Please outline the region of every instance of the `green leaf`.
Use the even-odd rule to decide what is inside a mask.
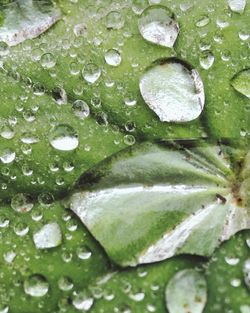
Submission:
[[[249,98],[250,98],[250,69],[246,69],[248,70],[244,70],[236,75],[233,79],[231,83],[234,88],[239,92]]]
[[[245,201],[245,194],[241,194],[234,186],[238,184],[238,178],[234,176],[230,169],[229,157],[223,154],[224,146],[208,145],[192,146],[170,144],[166,146],[143,144],[131,149],[127,153],[112,157],[107,165],[100,166],[81,178],[81,183],[93,181],[88,190],[84,188],[74,193],[70,199],[71,208],[105,249],[110,258],[120,265],[125,266],[160,261],[178,254],[189,253],[204,256],[211,255],[220,242],[228,239],[239,230],[249,227],[249,205]]]

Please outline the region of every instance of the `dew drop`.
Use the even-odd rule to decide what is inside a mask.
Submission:
[[[157,114],[161,121],[176,122],[187,122],[196,119],[203,111],[205,101],[205,97],[203,83],[197,71],[184,62],[174,58],[158,61],[142,75],[140,82],[140,89],[142,97],[148,106]]]
[[[60,278],[58,282],[58,286],[60,290],[64,291],[68,291],[72,289],[73,287],[74,286],[71,278],[67,276],[64,276]]]
[[[46,249],[56,247],[60,245],[62,241],[62,235],[61,230],[58,224],[54,222],[55,223],[49,223],[45,225],[38,231],[33,235],[33,240],[37,249]]]
[[[24,281],[24,289],[25,293],[33,297],[42,297],[47,294],[49,287],[49,285],[46,278],[43,276],[39,274],[34,274]]]
[[[77,250],[77,255],[80,259],[85,260],[89,259],[91,257],[92,253],[90,249],[86,246],[81,246],[83,247],[79,247]]]
[[[231,81],[231,84],[234,88],[236,90],[245,96],[250,99],[250,69],[246,69],[236,74]]]
[[[107,29],[121,29],[124,25],[124,19],[120,13],[116,11],[112,11],[108,13],[106,17],[106,25]]]
[[[108,65],[116,67],[120,65],[121,61],[121,57],[120,53],[116,50],[115,49],[112,49],[108,50],[105,54],[105,60]]]
[[[92,84],[94,83],[100,78],[101,74],[101,70],[97,65],[93,63],[90,63],[86,65],[82,71],[82,75],[85,80],[89,83]]]
[[[55,127],[55,128],[51,133],[49,136],[49,141],[52,147],[58,150],[65,151],[71,151],[77,148],[79,144],[79,141],[78,136],[75,130],[70,126],[66,124],[62,124]]]
[[[207,70],[213,65],[214,61],[214,56],[212,52],[208,50],[206,50],[202,52],[199,59],[201,67],[205,69],[206,70]]]
[[[210,21],[210,20],[208,16],[203,16],[196,22],[196,26],[199,27],[203,27],[207,25]]]
[[[85,101],[81,100],[77,100],[73,103],[72,108],[72,109],[75,115],[76,116],[81,119],[84,119],[89,116],[90,112],[90,110],[88,105]]]
[[[16,156],[16,153],[10,150],[10,149],[6,149],[2,151],[0,157],[0,161],[1,159],[2,163],[7,164],[11,163],[15,160]]]
[[[156,6],[151,6],[144,10],[138,22],[138,27],[141,34],[144,39],[152,43],[160,45],[166,47],[173,47],[178,35],[179,31],[179,26],[176,20],[174,19],[173,15],[168,8],[160,5],[154,5]]]
[[[229,265],[234,266],[238,264],[240,260],[239,258],[228,256],[225,257],[225,262]]]
[[[3,125],[1,128],[1,129],[0,133],[3,138],[7,139],[11,139],[13,138],[15,133],[14,133],[13,129],[9,126],[7,125]]]
[[[46,53],[41,56],[40,62],[43,68],[48,69],[53,68],[55,66],[56,62],[54,55],[50,53]]]
[[[85,291],[82,292],[78,293],[77,293],[74,298],[72,302],[74,306],[77,310],[85,311],[89,311],[91,308],[94,302],[94,298],[89,294]]]
[[[228,0],[228,4],[231,10],[234,12],[242,14],[244,11],[246,4],[246,0]]]
[[[207,288],[205,279],[203,275],[192,269],[187,269],[177,273],[170,281],[166,289],[166,302],[169,313],[185,313],[189,312],[196,313],[202,313],[206,303],[207,299]]]
[[[243,267],[243,271],[245,284],[250,291],[250,259],[248,259],[244,262]]]
[[[19,193],[12,197],[11,202],[11,207],[17,212],[22,212],[20,213],[29,212],[33,207],[33,203],[30,196],[26,194],[22,193]]]

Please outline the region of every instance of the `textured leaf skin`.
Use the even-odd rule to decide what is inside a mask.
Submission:
[[[11,98],[9,94],[22,95],[31,77],[33,84],[40,83],[46,88],[46,95],[39,98],[45,110],[40,110],[35,123],[38,130],[37,134],[46,140],[50,126],[46,113],[58,114],[58,121],[67,121],[76,125],[81,137],[86,128],[93,127],[95,140],[89,139],[95,149],[83,156],[76,150],[72,156],[60,153],[59,161],[72,160],[75,164],[75,172],[65,174],[61,168],[59,173],[65,180],[64,186],[55,186],[56,174],[51,174],[48,170],[48,163],[56,159],[56,153],[51,150],[49,144],[33,144],[33,158],[25,157],[37,176],[41,176],[45,180],[45,184],[31,184],[30,177],[21,176],[22,156],[17,163],[11,165],[11,174],[17,177],[15,181],[1,174],[0,179],[1,185],[8,183],[8,189],[0,188],[0,198],[5,201],[1,205],[1,212],[10,218],[10,227],[0,229],[1,245],[0,261],[1,269],[0,304],[9,303],[10,312],[17,313],[61,312],[59,303],[65,301],[68,305],[66,311],[70,313],[78,312],[72,307],[72,293],[59,291],[57,283],[62,274],[70,273],[77,290],[81,290],[96,283],[96,278],[114,270],[118,272],[102,286],[107,293],[114,292],[115,297],[111,302],[103,298],[96,300],[92,312],[111,312],[118,306],[129,305],[132,311],[138,313],[148,311],[147,305],[151,303],[156,306],[156,312],[166,312],[164,297],[165,286],[171,277],[179,270],[206,264],[207,260],[186,256],[177,257],[156,264],[144,265],[134,269],[121,270],[112,264],[106,255],[78,220],[74,220],[78,227],[71,240],[63,240],[67,251],[74,251],[73,261],[69,263],[62,261],[62,247],[47,251],[38,251],[33,247],[31,232],[37,227],[29,215],[19,215],[13,212],[9,204],[10,197],[17,192],[27,191],[35,197],[42,192],[52,191],[55,197],[64,196],[81,174],[108,156],[125,147],[123,143],[118,146],[113,145],[114,139],[123,142],[125,123],[130,119],[136,123],[136,130],[133,134],[137,141],[173,138],[194,138],[202,136],[236,138],[249,135],[249,99],[239,94],[230,84],[231,79],[238,73],[249,66],[249,59],[246,55],[247,43],[239,40],[239,30],[249,29],[249,2],[243,15],[228,12],[227,1],[193,1],[193,7],[185,13],[178,9],[183,0],[161,2],[173,10],[177,16],[181,27],[181,31],[174,50],[164,49],[144,42],[138,33],[136,17],[128,21],[135,37],[127,38],[123,47],[123,61],[120,67],[110,70],[103,62],[103,52],[113,46],[121,36],[121,31],[107,31],[100,20],[92,24],[88,21],[90,38],[95,37],[97,29],[103,29],[104,44],[93,52],[92,47],[81,43],[80,48],[75,48],[80,56],[87,56],[105,68],[108,72],[107,76],[121,83],[126,80],[128,91],[137,97],[137,104],[135,108],[127,108],[124,104],[123,95],[115,90],[107,90],[103,83],[97,86],[89,86],[85,83],[85,93],[77,97],[73,91],[77,82],[83,82],[81,76],[70,77],[68,65],[73,59],[61,52],[62,42],[57,38],[74,39],[72,30],[66,32],[67,26],[81,21],[86,11],[85,6],[91,7],[92,1],[79,0],[77,5],[69,1],[57,1],[66,17],[46,33],[33,41],[28,41],[12,49],[4,62],[4,66],[10,76],[18,77],[20,72],[22,84],[16,83],[4,73],[1,73],[1,103],[0,110],[1,120],[17,115],[20,119],[21,113],[15,111],[16,100]],[[205,85],[206,99],[205,110],[199,120],[184,125],[174,124],[161,124],[157,118],[144,104],[139,94],[137,81],[146,68],[157,59],[172,56],[182,58],[198,69]],[[209,297],[205,313],[220,313],[232,309],[237,312],[242,304],[249,305],[249,294],[242,280],[242,263],[249,254],[249,249],[244,242],[250,235],[248,231],[237,235],[215,252],[207,270]],[[89,103],[95,90],[101,94],[102,108],[91,107],[93,120],[83,125],[74,122],[70,110],[72,102],[81,97]],[[47,275],[51,287],[47,298],[37,300],[25,295],[23,289],[23,282],[26,277],[37,272]],[[40,65],[30,61],[31,53],[34,47],[43,43],[55,52],[57,63],[56,67],[57,77],[53,78],[48,70],[44,70]],[[215,64],[207,71],[201,68],[197,55],[203,31],[208,33],[204,41],[211,44],[211,49],[215,57]],[[84,236],[84,243],[90,245],[95,256],[87,266],[77,259],[75,251]],[[70,105],[58,108],[51,98],[51,91],[58,85],[64,87],[67,92]],[[41,208],[46,220],[57,220],[65,232],[69,234],[61,218],[63,207],[56,202],[51,209]],[[117,125],[122,134],[104,131],[96,125],[95,120],[102,111],[108,114],[109,124]],[[133,293],[142,290],[146,295],[143,301],[136,302],[120,289],[124,281],[131,282]],[[233,172],[240,172],[243,151],[236,145],[235,151],[230,150]],[[13,230],[16,221],[24,221],[30,226],[30,232],[24,237],[18,237]],[[225,265],[224,256],[234,254],[240,255],[240,264],[233,269]],[[0,148],[20,148],[19,135],[13,141],[0,140]],[[10,266],[4,261],[3,254],[13,249],[18,255]],[[210,21],[201,31],[194,25],[200,18],[208,13]],[[219,16],[229,18],[229,27],[221,29],[215,25]],[[241,278],[241,287],[231,287],[229,282],[233,276]],[[19,121],[16,127],[17,133],[30,125]],[[138,69],[131,74],[131,59],[138,63]],[[223,52],[226,56],[229,50],[232,58],[228,61],[221,60]],[[24,103],[29,109],[33,103],[32,97]],[[244,195],[249,189],[249,179],[244,186]],[[132,11],[124,9],[124,16],[130,16]],[[213,40],[222,36],[222,44]],[[1,164],[0,168],[2,174],[6,167]],[[0,14],[0,26],[5,17]],[[59,49],[53,46],[57,41]],[[106,6],[106,1],[101,1],[102,5]],[[100,137],[100,141],[96,142],[96,136]],[[144,277],[143,270],[148,273]]]

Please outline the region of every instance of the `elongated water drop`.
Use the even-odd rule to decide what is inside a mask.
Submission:
[[[179,31],[179,26],[177,22],[174,18],[173,15],[169,9],[163,6],[159,5],[151,6],[144,10],[138,22],[138,27],[140,32],[144,39],[152,43],[167,47],[173,47],[178,35]]]
[[[153,66],[146,71],[141,78],[140,83],[140,88],[141,94],[144,100],[153,111],[157,114],[161,121],[176,122],[187,122],[196,119],[201,113],[204,107],[205,97],[203,84],[198,72],[182,61],[171,57],[170,59],[162,60],[155,62]]]
[[[187,269],[177,273],[170,281],[166,289],[166,302],[169,313],[202,313],[206,303],[207,299],[207,289],[206,282],[204,276],[200,273],[192,269]]]

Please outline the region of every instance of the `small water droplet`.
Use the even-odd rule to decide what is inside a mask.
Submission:
[[[101,74],[101,70],[97,65],[93,63],[90,63],[86,65],[82,71],[82,75],[83,77],[88,83],[93,84],[100,78]]]
[[[29,212],[33,207],[33,203],[30,196],[26,194],[22,193],[19,193],[12,197],[11,202],[11,206],[16,212],[20,212],[24,213],[25,212]]]
[[[11,163],[15,160],[16,156],[16,153],[10,150],[10,149],[6,149],[2,151],[0,155],[0,161],[1,159],[2,163],[7,164]]]
[[[246,69],[236,74],[231,81],[231,84],[234,88],[236,90],[242,94],[250,99],[250,69]]]
[[[210,21],[210,20],[208,16],[203,16],[196,22],[196,26],[199,27],[203,27],[207,25]]]
[[[94,302],[94,298],[89,294],[85,291],[82,292],[78,293],[74,296],[74,297],[72,302],[74,306],[77,310],[85,311],[89,311],[91,308]]]
[[[178,35],[179,31],[179,26],[177,22],[174,18],[173,15],[169,9],[163,6],[159,5],[154,5],[156,6],[151,6],[144,10],[138,22],[139,31],[144,39],[152,43],[167,47],[173,47]]]
[[[112,66],[116,67],[120,65],[122,58],[121,60],[121,56],[119,52],[120,51],[118,51],[114,49],[112,49],[108,50],[105,54],[105,60],[107,64]]]
[[[243,267],[244,280],[246,285],[249,290],[250,290],[250,259],[248,259],[244,262]]]
[[[89,259],[91,257],[92,253],[90,249],[86,246],[80,246],[82,247],[78,247],[77,251],[77,255],[80,259],[85,260]]]
[[[76,116],[81,119],[84,119],[89,116],[90,112],[90,110],[88,105],[85,101],[81,100],[77,100],[73,103],[72,108],[72,109],[75,115]]]
[[[225,262],[229,265],[234,266],[238,264],[240,260],[239,258],[230,256],[226,256],[225,258]]]
[[[74,129],[70,126],[66,124],[62,124],[60,125],[59,125],[53,130],[49,136],[49,141],[53,148],[63,151],[71,151],[77,148],[79,144],[79,141],[78,136]]]
[[[24,289],[25,293],[33,297],[42,297],[47,294],[49,287],[49,285],[46,278],[43,276],[39,274],[34,274],[24,281]]]
[[[107,14],[106,19],[106,27],[109,29],[121,29],[124,25],[124,19],[121,14],[120,12],[115,11],[111,11],[111,12]]]
[[[185,313],[189,312],[202,313],[206,303],[207,299],[207,289],[206,282],[204,276],[200,273],[194,270],[190,269],[186,269],[179,272],[170,280],[166,289],[166,299],[167,307],[170,313]]]
[[[42,55],[40,61],[43,68],[48,69],[53,68],[55,66],[56,62],[54,55],[50,53],[46,53]]]
[[[58,282],[58,286],[60,290],[64,291],[68,291],[72,289],[73,287],[74,286],[71,278],[67,276],[64,276],[60,278]]]
[[[148,106],[157,114],[161,121],[176,122],[187,122],[196,119],[203,111],[205,101],[205,97],[203,83],[197,71],[178,59],[173,58],[165,60],[161,60],[160,62],[155,62],[153,66],[148,69],[140,79],[140,89],[142,97]]]
[[[214,61],[214,56],[212,52],[208,50],[206,50],[202,52],[199,59],[201,67],[207,70],[213,65]]]

